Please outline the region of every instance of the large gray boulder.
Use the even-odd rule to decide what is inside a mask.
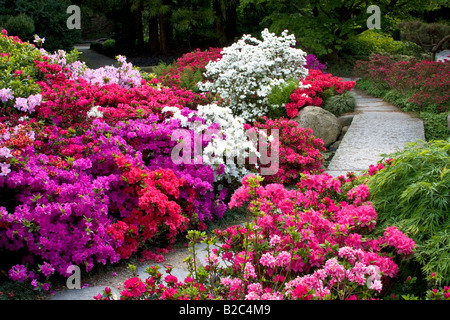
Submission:
[[[336,116],[330,112],[320,107],[312,106],[308,106],[300,109],[298,116],[292,119],[294,121],[298,123],[299,127],[306,128],[311,128],[315,137],[323,140],[325,148],[329,146],[337,140],[341,132],[341,125],[338,120]]]

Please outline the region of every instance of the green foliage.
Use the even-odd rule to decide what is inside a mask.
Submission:
[[[116,44],[115,40],[113,39],[109,39],[105,41],[104,41],[102,45],[102,48],[105,50],[109,50],[114,48]]]
[[[444,140],[450,137],[449,129],[447,123],[447,119],[448,113],[442,113],[438,114],[431,112],[420,112],[420,117],[423,121],[425,130],[425,137],[428,141],[433,140]]]
[[[380,84],[374,82],[369,79],[361,78],[356,81],[356,88],[363,90],[369,94],[373,96],[378,98],[382,98],[385,94],[387,92],[386,87],[386,86],[381,87],[376,84]]]
[[[269,108],[268,117],[272,119],[276,119],[282,117],[287,117],[286,110],[283,105],[291,101],[290,96],[299,86],[299,79],[290,79],[285,82],[279,86],[274,86],[268,97]]]
[[[51,52],[59,49],[70,50],[73,46],[81,37],[81,30],[74,29],[72,30],[68,29],[66,22],[70,15],[66,13],[67,7],[72,4],[70,0],[4,0],[4,5],[0,9],[0,14],[13,15],[20,13],[25,14],[34,20],[35,31],[41,38],[45,37],[44,49]]]
[[[33,19],[29,16],[22,13],[16,16],[6,16],[2,25],[3,28],[7,30],[9,35],[18,36],[22,41],[32,40],[35,29],[35,25]]]
[[[44,79],[39,78],[39,73],[34,63],[34,60],[41,60],[42,55],[39,50],[38,50],[29,43],[18,43],[8,38],[10,37],[0,37],[0,52],[7,53],[10,55],[4,57],[0,57],[0,72],[2,75],[0,78],[0,88],[10,88],[14,93],[14,97],[27,97],[40,91],[39,87],[36,83],[36,81]],[[4,113],[3,109],[7,108],[9,110],[5,114],[15,113],[15,108],[13,108],[14,101],[12,100],[6,102],[0,102],[0,114]],[[23,71],[21,75],[16,75],[15,72],[19,70]]]
[[[198,69],[194,71],[191,67],[187,66],[180,74],[180,86],[185,89],[194,91],[195,92],[199,92],[198,88],[197,87],[197,83],[202,81],[204,80],[203,75],[203,71],[202,69]]]
[[[416,44],[428,51],[430,51],[441,39],[450,34],[450,25],[442,23],[427,23],[416,20],[410,21],[404,21],[398,24],[401,31],[401,35],[403,39],[407,40]],[[450,48],[450,42],[447,42],[442,49]]]
[[[374,175],[369,177],[367,183],[371,193],[371,200],[378,212],[376,232],[381,232],[388,226],[396,226],[416,242],[418,246],[417,253],[417,259],[420,263],[423,272],[422,277],[433,271],[440,276],[445,283],[450,283],[450,262],[448,254],[448,247],[441,250],[434,250],[438,244],[447,243],[450,226],[450,140],[437,140],[428,142],[421,141],[407,144],[405,149],[384,157],[393,157],[392,163]]]
[[[398,41],[394,40],[392,36],[373,29],[369,29],[347,41],[343,46],[343,50],[357,56],[369,57],[372,53],[381,54],[398,54],[412,56],[416,55],[421,51],[419,46],[412,42]]]
[[[366,11],[369,4],[365,2],[359,2],[339,0],[313,1],[296,0],[290,1],[266,0],[246,0],[240,2],[240,11],[245,13],[255,8],[266,14],[260,20],[260,27],[269,27],[270,31],[278,33],[286,28],[295,34],[300,45],[309,53],[313,53],[320,59],[326,57],[337,58],[337,53],[341,51],[346,41],[367,30],[367,20],[370,15]],[[382,0],[377,2],[381,12],[381,25],[384,31],[392,32],[398,20],[406,18],[414,11],[416,13],[430,9],[428,1],[423,0],[399,1]],[[437,3],[438,7],[445,4]]]
[[[345,113],[354,111],[356,107],[356,99],[353,93],[348,91],[344,91],[343,93],[338,95],[334,95],[327,99],[323,105],[323,108],[337,116],[339,116]]]
[[[434,271],[438,276],[441,275],[448,275],[442,279],[444,283],[449,283],[448,276],[450,273],[450,230],[447,228],[435,234],[428,239],[423,244],[421,249],[417,255],[417,260],[424,266],[422,271],[426,274],[430,274]]]

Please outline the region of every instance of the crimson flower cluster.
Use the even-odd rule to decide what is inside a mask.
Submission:
[[[450,88],[450,62],[421,61],[413,59],[405,61],[396,61],[386,56],[373,54],[368,61],[358,61],[355,69],[360,77],[372,80],[376,86],[389,89],[394,89],[408,97],[408,101],[414,104],[418,110],[423,110],[425,107],[434,106],[436,112],[445,112],[448,110],[450,98],[449,92]]]
[[[324,73],[320,70],[310,69],[307,77],[301,80],[301,84],[306,87],[300,87],[293,92],[290,97],[291,102],[285,104],[287,115],[291,118],[296,117],[300,108],[308,105],[315,106],[321,106],[323,102],[322,93],[328,89],[332,90],[331,94],[339,94],[345,91],[349,91],[357,84],[353,81],[343,81],[342,78],[336,77],[331,74]]]
[[[298,127],[297,123],[286,118],[274,119],[274,120],[263,117],[260,122],[256,121],[253,124],[254,128],[267,130],[269,136],[273,130],[278,130],[279,134],[278,141],[272,141],[271,144],[278,144],[279,159],[278,170],[274,175],[268,175],[264,178],[266,183],[283,183],[290,184],[299,179],[302,173],[310,172],[315,170],[319,170],[323,161],[323,156],[321,152],[325,150],[322,139],[318,139],[314,137],[310,128],[302,128]],[[269,150],[269,155],[274,150]]]

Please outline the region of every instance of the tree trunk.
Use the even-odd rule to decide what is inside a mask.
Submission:
[[[335,47],[333,47],[331,52],[327,54],[327,61],[333,63],[333,62],[337,62],[339,60],[338,51]]]
[[[214,0],[216,1],[213,1],[213,9],[215,13],[215,30],[216,30],[219,41],[221,44],[225,44],[227,40],[224,24],[224,17],[225,15],[222,9],[222,1],[218,0]]]
[[[436,46],[434,46],[431,52],[432,54],[432,61],[435,61],[437,51],[442,47],[445,42],[450,40],[450,35],[448,35],[446,36],[440,40]]]
[[[168,52],[168,39],[167,28],[167,24],[165,20],[165,16],[161,14],[159,16],[158,14],[159,34],[159,40],[160,48],[159,48],[162,53],[165,54]]]
[[[141,49],[144,45],[143,24],[142,17],[142,10],[143,12],[142,4],[136,9],[135,14],[136,30],[137,44]]]
[[[234,40],[234,38],[237,34],[237,3],[234,1],[230,1],[230,2],[227,7],[226,12],[226,22],[225,33],[227,40],[232,41]]]
[[[149,42],[149,46],[152,53],[157,51],[159,47],[159,38],[158,25],[158,21],[157,17],[151,17],[148,22]]]

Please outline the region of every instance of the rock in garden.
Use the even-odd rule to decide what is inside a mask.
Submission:
[[[342,127],[346,126],[350,126],[351,123],[353,119],[354,115],[343,115],[339,117],[338,116],[338,120]]]
[[[292,119],[294,121],[298,123],[299,127],[306,128],[311,128],[315,137],[323,140],[325,148],[327,147],[337,140],[340,134],[341,130],[341,126],[336,116],[330,112],[320,107],[312,106],[308,106],[300,109],[298,116]]]
[[[329,150],[332,151],[336,151],[338,149],[341,142],[341,140],[339,140],[335,142],[329,146]]]
[[[343,126],[339,137],[338,136],[338,141],[341,140],[342,140],[349,128],[349,126]]]

